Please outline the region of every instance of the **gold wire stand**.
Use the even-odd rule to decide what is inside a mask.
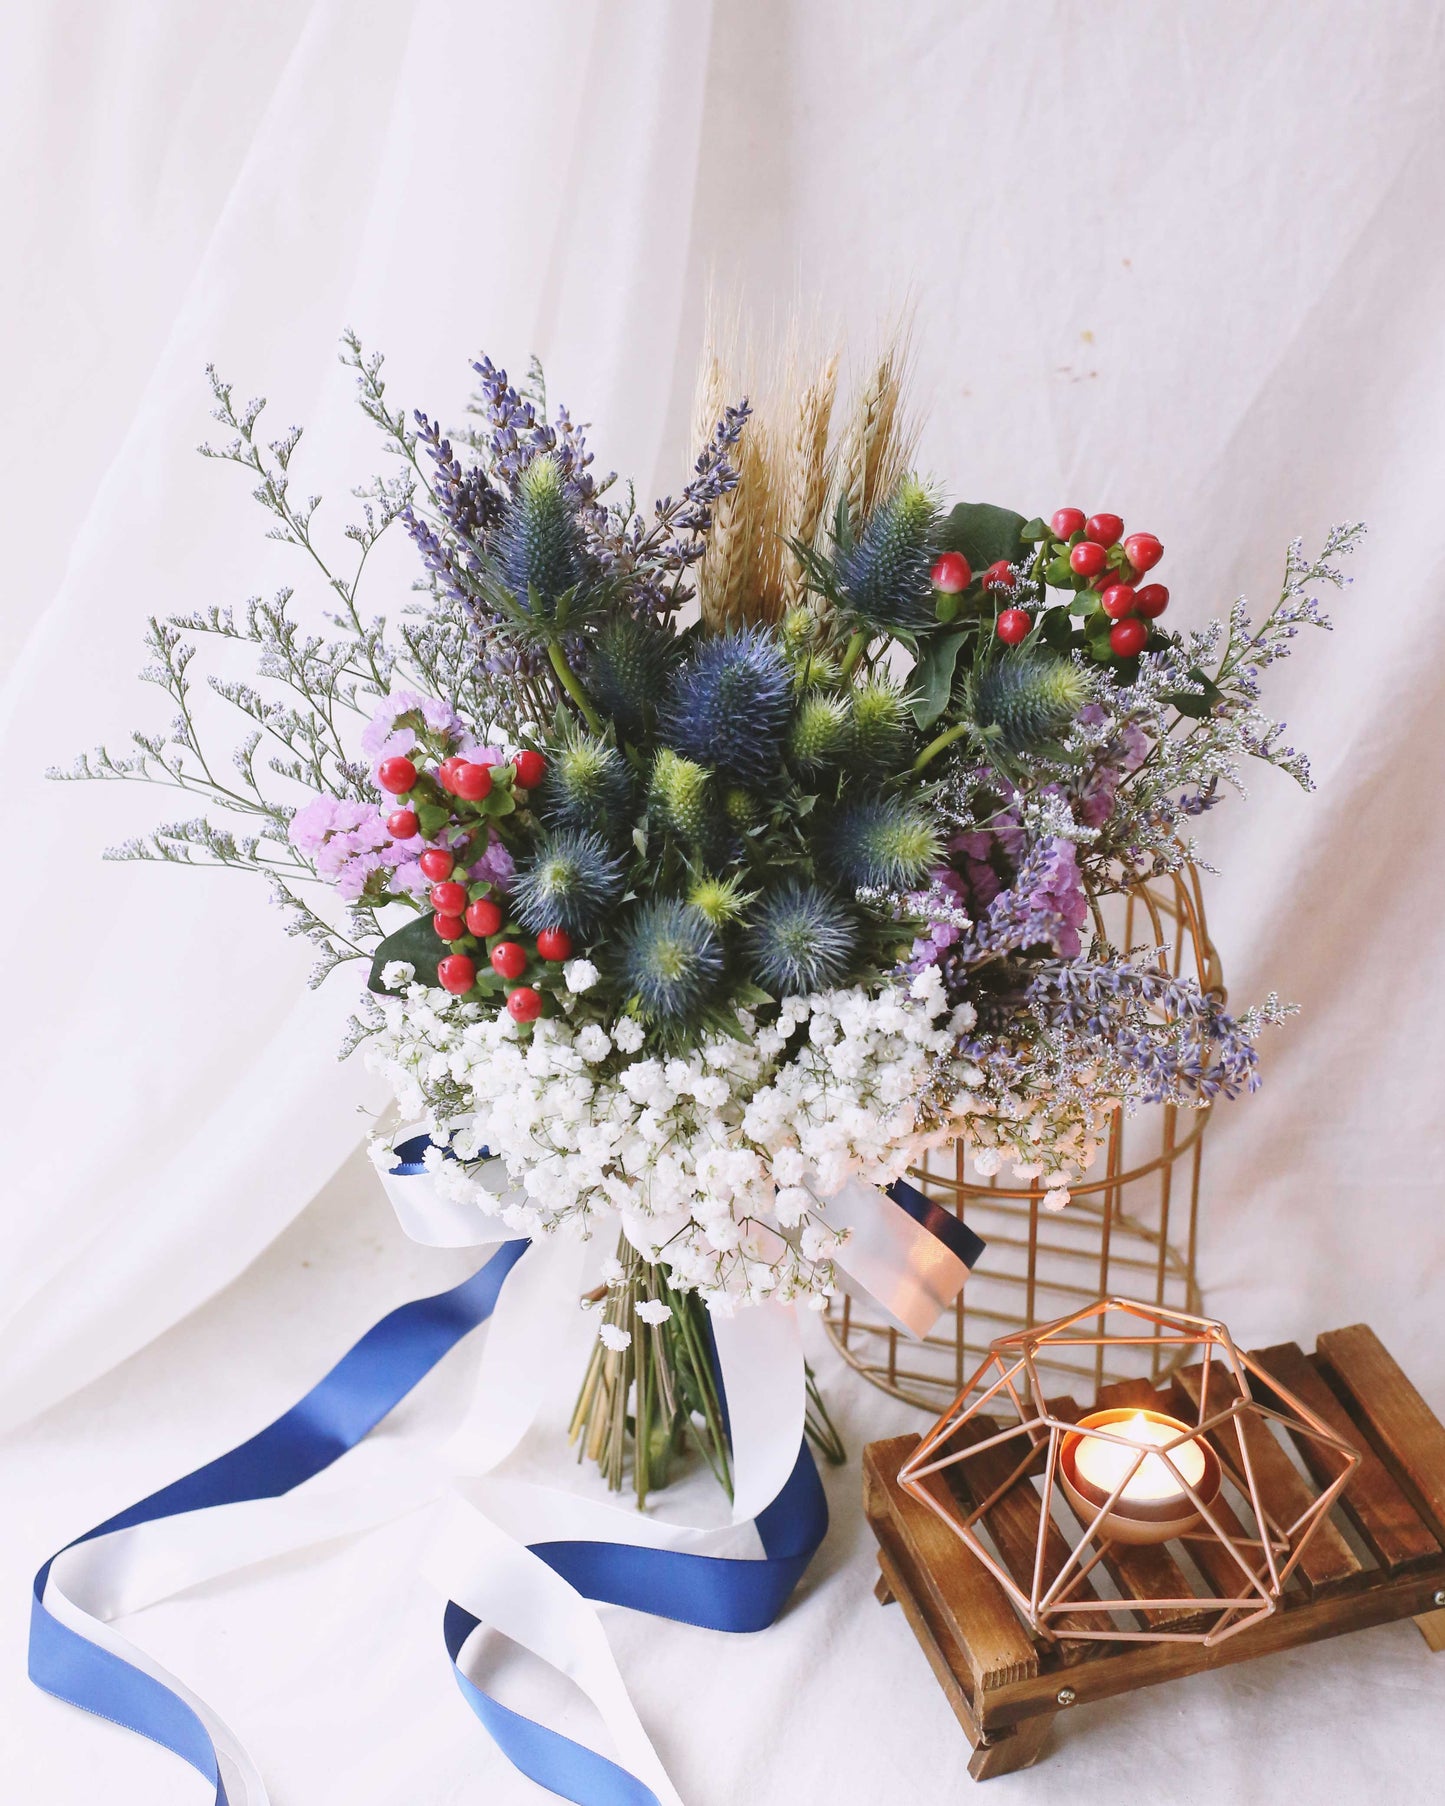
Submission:
[[[833,1302],[824,1323],[843,1360],[868,1380],[899,1399],[935,1413],[952,1399],[997,1336],[1049,1321],[1101,1296],[1124,1294],[1165,1309],[1202,1313],[1196,1266],[1202,1148],[1210,1110],[1161,1105],[1142,1109],[1126,1121],[1121,1109],[1112,1113],[1096,1163],[1063,1212],[1047,1212],[1041,1185],[1007,1185],[969,1173],[963,1144],[935,1151],[910,1175],[925,1193],[964,1220],[987,1242],[987,1252],[947,1317],[922,1342],[906,1337],[850,1296]],[[1162,972],[1196,979],[1202,989],[1225,999],[1221,964],[1208,932],[1198,872],[1191,866],[1092,903],[1096,931],[1122,950],[1153,945]],[[1149,1350],[1107,1349],[1103,1344],[1086,1354],[1057,1350],[1042,1363],[1099,1388],[1122,1380],[1146,1377],[1156,1385],[1172,1366],[1160,1344]]]

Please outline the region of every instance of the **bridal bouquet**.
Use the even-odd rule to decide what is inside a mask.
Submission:
[[[1255,626],[1242,605],[1203,632],[1169,632],[1158,538],[1068,506],[1044,520],[987,504],[952,505],[912,469],[899,356],[886,353],[846,402],[833,358],[789,379],[765,408],[729,402],[720,364],[707,362],[696,464],[679,492],[645,509],[629,486],[596,475],[583,429],[486,359],[462,429],[393,408],[376,358],[349,336],[342,352],[396,465],[362,492],[348,569],[333,563],[291,478],[299,430],[267,443],[225,382],[212,378],[226,444],[204,451],[246,469],[273,529],[321,574],[329,615],[308,625],[291,594],[150,624],[151,679],[169,693],[179,718],[120,757],[99,751],[66,776],[156,779],[198,795],[229,818],[177,821],[112,856],[258,870],[320,958],[315,977],[359,958],[369,979],[351,1039],[386,1077],[435,1187],[525,1235],[618,1236],[596,1295],[600,1335],[572,1428],[614,1484],[658,1485],[684,1443],[697,1443],[726,1483],[728,1451],[707,1316],[778,1299],[822,1307],[845,1279],[855,1216],[836,1201],[889,1192],[932,1146],[961,1139],[984,1174],[1006,1165],[1064,1208],[1114,1109],[1155,1101],[1194,1106],[1256,1085],[1255,1035],[1284,1012],[1273,997],[1239,1017],[1147,956],[1105,942],[1093,902],[1192,857],[1188,826],[1255,757],[1308,782],[1307,767],[1257,705],[1260,677],[1305,623],[1327,625],[1311,597],[1360,530],[1337,528],[1316,561],[1291,547],[1280,602]],[[210,679],[247,726],[228,769],[202,749],[191,664],[202,640],[248,647],[257,679]],[[416,545],[421,599],[382,617],[362,613],[357,582],[377,539],[397,522]],[[377,1159],[393,1167],[395,1137],[378,1132]]]

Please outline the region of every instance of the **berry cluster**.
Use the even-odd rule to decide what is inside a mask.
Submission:
[[[396,756],[385,759],[376,771],[379,786],[403,804],[387,820],[388,831],[396,840],[410,839],[420,833],[446,843],[428,846],[417,861],[430,886],[427,896],[432,909],[431,928],[450,950],[436,965],[437,983],[460,998],[478,990],[505,988],[507,1013],[520,1024],[535,1021],[543,1011],[543,996],[536,984],[522,982],[534,960],[558,965],[572,955],[572,939],[559,928],[542,929],[529,951],[518,925],[507,921],[490,882],[468,880],[468,868],[488,831],[487,818],[513,809],[517,792],[530,792],[542,782],[547,766],[541,754],[529,749],[518,752],[507,766],[452,754],[427,771],[411,757]],[[478,978],[478,958],[484,954],[488,971]],[[466,837],[457,843],[454,831],[460,827]]]
[[[1059,509],[1048,523],[1038,520],[1023,527],[1021,539],[1037,548],[1031,561],[1030,588],[1036,590],[1035,608],[1041,605],[1046,588],[1072,589],[1078,598],[1067,610],[1043,610],[1047,639],[1061,651],[1076,643],[1100,663],[1124,663],[1137,657],[1150,644],[1150,625],[1168,607],[1169,591],[1161,584],[1139,580],[1160,561],[1164,549],[1155,534],[1139,532],[1125,536],[1123,519],[1106,511],[1087,517],[1079,508]],[[1012,598],[1021,581],[1020,568],[1000,558],[976,577],[966,557],[956,550],[938,556],[930,569],[937,618],[946,623],[957,619],[964,606],[964,593],[977,585],[977,601],[986,615],[989,604],[995,608],[993,633],[1006,647],[1020,646],[1035,628],[1035,614]],[[1082,629],[1074,630],[1068,615],[1084,614]]]

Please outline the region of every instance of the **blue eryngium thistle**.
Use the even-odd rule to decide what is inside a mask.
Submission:
[[[675,641],[671,628],[620,614],[609,619],[586,645],[586,678],[588,690],[604,716],[613,721],[621,738],[637,744],[649,735],[675,654]]]
[[[909,763],[914,748],[907,706],[902,690],[886,676],[875,676],[851,690],[848,698],[852,731],[850,754],[858,765],[875,775],[894,775]]]
[[[662,827],[682,841],[688,848],[701,855],[709,853],[721,837],[721,824],[713,777],[707,768],[667,748],[661,748],[654,759],[648,806]]]
[[[519,474],[492,544],[501,579],[523,609],[530,611],[537,607],[550,620],[559,596],[580,584],[585,573],[582,532],[559,460],[548,453],[531,460]]]
[[[799,703],[790,734],[790,752],[795,762],[809,772],[842,761],[850,750],[851,736],[849,704],[843,697],[816,690],[804,694]]]
[[[915,475],[907,474],[900,478],[890,495],[873,510],[856,541],[839,549],[835,572],[845,606],[861,626],[881,633],[919,633],[935,623],[930,572],[941,517],[935,497]]]
[[[743,783],[761,786],[780,766],[792,705],[791,669],[772,635],[763,627],[753,627],[702,639],[674,678],[660,724],[663,741],[685,755]]]
[[[823,864],[840,879],[854,887],[874,887],[903,891],[919,884],[941,855],[941,843],[932,817],[903,798],[884,798],[841,807],[822,825],[818,850]]]
[[[573,726],[548,758],[547,773],[538,801],[539,811],[550,826],[592,830],[610,840],[626,832],[632,815],[633,783],[630,767],[616,747]]]
[[[565,829],[544,837],[530,861],[518,867],[511,886],[511,905],[518,920],[535,933],[554,926],[583,942],[595,938],[622,891],[622,867],[599,834]]]
[[[993,729],[1005,748],[1015,755],[1042,748],[1062,735],[1090,698],[1090,686],[1084,672],[1070,660],[1032,648],[1018,648],[995,658],[981,670],[974,682],[972,700],[975,717],[982,728]]]
[[[745,951],[756,981],[775,995],[806,994],[840,983],[846,976],[859,939],[857,922],[842,901],[814,885],[791,885],[766,897],[757,909],[745,939]]]
[[[623,982],[635,998],[642,1017],[663,1027],[678,1027],[692,1020],[707,1004],[722,975],[724,962],[721,947],[704,913],[687,902],[663,898],[641,904],[621,937],[619,953]]]

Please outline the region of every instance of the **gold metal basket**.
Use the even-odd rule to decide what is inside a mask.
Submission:
[[[834,1302],[824,1321],[831,1339],[850,1366],[891,1395],[936,1413],[955,1396],[996,1337],[1055,1319],[1093,1299],[1118,1293],[1196,1315],[1202,1310],[1195,1266],[1202,1148],[1210,1111],[1159,1104],[1126,1118],[1114,1111],[1095,1165],[1062,1212],[1044,1211],[1042,1185],[1004,1185],[970,1173],[962,1144],[936,1151],[909,1176],[932,1198],[968,1222],[988,1244],[987,1252],[948,1316],[921,1343],[903,1335],[849,1296]],[[1202,989],[1224,999],[1223,971],[1208,933],[1198,872],[1188,865],[1170,877],[1143,883],[1092,904],[1096,928],[1121,949],[1154,945],[1162,971],[1195,978]],[[1086,1351],[1052,1350],[1042,1363],[1100,1387],[1118,1380],[1146,1377],[1156,1384],[1168,1369],[1163,1348],[1115,1350],[1102,1344]]]

